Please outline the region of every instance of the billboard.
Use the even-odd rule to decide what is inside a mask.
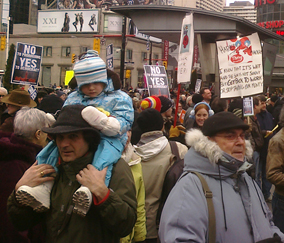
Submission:
[[[58,10],[54,11],[38,11],[38,18],[37,33],[74,33],[78,32],[83,33],[89,33],[87,32],[97,33],[99,24],[98,23],[98,14],[99,14],[98,10],[67,10],[63,11]]]
[[[15,54],[14,59],[11,77],[11,83],[17,84],[32,85],[37,85],[41,66],[42,53],[43,47],[41,46],[31,44],[21,43],[18,42]]]
[[[57,0],[57,8],[60,9],[86,9],[105,8],[103,7],[108,8],[111,6],[134,5],[147,5],[152,4],[153,0]]]

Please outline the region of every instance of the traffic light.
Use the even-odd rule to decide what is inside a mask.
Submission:
[[[72,58],[71,62],[74,63],[76,62],[77,56],[74,54],[72,54]]]
[[[93,50],[97,51],[99,55],[100,53],[100,39],[96,38],[95,37],[93,44]]]
[[[0,50],[5,50],[6,46],[6,36],[1,36]]]
[[[126,78],[130,78],[131,76],[131,70],[126,70],[125,77]]]
[[[167,66],[168,62],[167,61],[163,61],[163,65],[165,68],[165,70],[167,70]]]

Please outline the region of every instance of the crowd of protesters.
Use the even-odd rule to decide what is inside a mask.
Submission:
[[[24,88],[16,89],[9,92],[4,88],[0,87],[0,172],[1,176],[0,219],[0,242],[123,242],[170,242],[284,242],[284,130],[284,103],[279,96],[273,95],[269,98],[263,95],[253,96],[252,115],[244,115],[242,99],[221,99],[213,95],[209,87],[204,87],[197,93],[182,91],[178,97],[176,90],[171,90],[170,97],[160,96],[149,96],[148,92],[135,89],[123,90],[118,75],[107,69],[103,60],[94,52],[84,53],[74,67],[75,75],[68,90],[46,88],[39,90],[35,102]],[[271,185],[275,184],[275,192],[271,195]],[[272,201],[272,214],[267,204]]]

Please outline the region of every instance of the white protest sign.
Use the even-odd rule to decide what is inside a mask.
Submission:
[[[183,20],[181,32],[179,51],[178,66],[177,83],[183,83],[190,82],[192,66],[193,59],[194,45],[194,39],[193,18],[193,14],[190,14],[185,16]]]
[[[219,62],[220,84],[220,98],[224,98],[249,96],[254,94],[263,93],[263,79],[262,56],[262,50],[257,32],[253,34],[248,36],[222,41],[217,41],[218,58]]]
[[[202,80],[201,79],[197,79],[196,82],[195,89],[195,93],[199,93],[200,91]]]

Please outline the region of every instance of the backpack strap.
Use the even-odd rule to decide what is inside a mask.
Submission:
[[[177,161],[181,160],[179,153],[178,147],[176,142],[174,141],[169,141],[170,146],[171,148],[172,154],[176,156],[177,160]]]
[[[211,190],[210,190],[208,185],[206,181],[203,176],[199,173],[194,171],[191,171],[191,173],[194,173],[199,179],[202,185],[203,191],[206,198],[208,208],[209,226],[209,231],[208,236],[209,234],[208,243],[215,243],[216,239],[216,223],[214,206],[213,201],[213,195]]]

